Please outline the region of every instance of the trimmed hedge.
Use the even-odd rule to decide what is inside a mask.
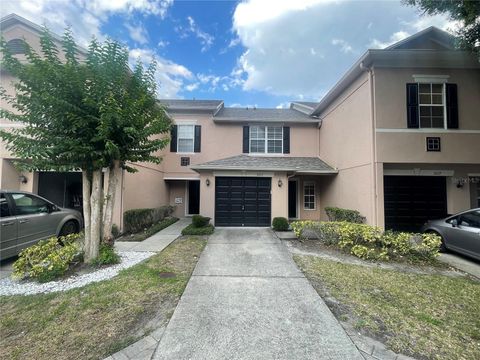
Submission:
[[[190,224],[182,230],[182,235],[209,235],[213,234],[215,227],[211,224],[209,224],[205,226],[201,227],[196,227],[192,224]]]
[[[353,223],[365,223],[366,218],[362,215],[356,210],[345,209],[336,207],[325,207],[326,213],[330,221],[335,221],[339,222],[341,221],[345,221]]]
[[[135,233],[145,229],[171,215],[174,211],[174,207],[170,205],[166,205],[158,208],[144,209],[135,209],[129,210],[124,213],[124,231],[127,233]]]
[[[288,221],[286,218],[282,217],[275,217],[272,222],[272,224],[273,230],[278,231],[288,231],[289,225]]]
[[[192,222],[193,226],[198,227],[203,227],[208,225],[210,221],[211,218],[210,217],[206,217],[199,215],[193,215],[192,218]]]
[[[440,249],[441,239],[438,235],[430,233],[423,234],[419,234],[400,232],[396,233],[391,231],[383,232],[380,228],[364,224],[360,224],[345,222],[327,222],[305,221],[298,221],[291,224],[298,238],[305,238],[307,232],[309,236],[313,236],[329,245],[334,245],[347,252],[362,259],[387,261],[391,259],[400,259],[405,258],[411,260],[421,260],[432,261],[437,257]]]

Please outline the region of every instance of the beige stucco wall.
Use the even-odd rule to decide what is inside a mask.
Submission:
[[[180,166],[180,157],[185,156],[190,157],[190,164],[193,165],[242,154],[243,125],[248,125],[242,123],[230,124],[216,123],[212,120],[212,116],[203,114],[193,115],[185,115],[173,114],[174,123],[181,124],[182,122],[191,123],[202,126],[201,132],[201,152],[184,154],[170,152],[168,148],[163,152],[165,177],[199,177],[198,173],[186,167]],[[318,156],[318,131],[315,125],[310,124],[306,125],[294,125],[290,124],[290,147],[291,153],[277,156]]]
[[[403,129],[407,128],[406,99],[406,84],[414,81],[413,75],[449,75],[448,82],[457,84],[458,94],[459,130],[480,130],[480,123],[478,115],[478,102],[480,99],[480,70],[470,69],[401,69],[375,68],[375,86],[376,120],[377,128],[388,128]]]
[[[186,197],[187,191],[187,181],[168,181],[169,199],[168,201],[170,205],[175,206],[174,216],[179,217],[186,217],[186,205],[187,201]],[[175,203],[176,198],[181,199],[182,203]],[[202,191],[200,198],[202,201],[203,195]],[[200,208],[201,215],[202,213]],[[207,216],[209,215],[204,215]]]
[[[319,133],[320,158],[332,166],[338,169],[338,175],[321,178],[319,187],[320,195],[320,219],[327,219],[323,207],[332,206],[358,210],[365,216],[369,224],[374,224],[376,220],[374,209],[372,205],[374,200],[374,189],[372,161],[373,157],[372,141],[373,137],[373,127],[371,117],[370,83],[368,73],[364,73],[359,77],[321,114],[322,124]]]
[[[478,112],[478,102],[480,98],[480,70],[466,69],[383,69],[375,69],[375,95],[376,125],[377,129],[376,134],[377,162],[418,163],[461,163],[480,164],[480,124]],[[449,75],[448,82],[457,84],[458,94],[459,129],[446,130],[442,129],[407,129],[406,98],[406,83],[414,81],[413,74],[436,75]],[[427,152],[425,148],[426,136],[435,136],[441,138],[441,152]],[[388,132],[390,128],[395,131]]]

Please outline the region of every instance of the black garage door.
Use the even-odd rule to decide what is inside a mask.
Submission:
[[[422,226],[427,220],[441,218],[447,216],[446,185],[446,177],[414,176],[384,176],[384,183],[385,215],[385,228],[398,231],[409,231],[418,232]]]
[[[244,177],[216,177],[215,182],[215,226],[270,226],[271,216],[271,178]]]

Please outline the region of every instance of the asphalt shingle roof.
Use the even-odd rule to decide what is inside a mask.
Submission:
[[[338,172],[336,170],[317,157],[295,157],[273,156],[261,156],[239,155],[231,157],[207,162],[202,164],[192,165],[191,168],[195,170],[252,170],[275,171],[290,171],[302,173],[328,173],[333,174]]]
[[[314,119],[303,113],[292,109],[281,109],[259,108],[222,108],[213,118],[214,121],[224,121],[226,122],[230,121],[234,122],[241,121],[247,122],[250,121],[273,122],[295,122],[318,123],[318,119]]]
[[[172,99],[160,99],[159,102],[167,107],[167,111],[180,111],[184,110],[188,111],[191,110],[216,111],[223,102],[222,100],[194,100]]]

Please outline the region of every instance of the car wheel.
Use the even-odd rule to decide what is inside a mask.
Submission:
[[[62,227],[60,231],[60,236],[66,236],[78,232],[78,227],[76,222],[72,220],[68,221],[62,226]]]
[[[447,246],[446,248],[445,242],[443,236],[438,233],[439,232],[433,231],[428,232],[434,234],[441,238],[441,243],[439,249],[440,252],[444,253],[448,251]]]

